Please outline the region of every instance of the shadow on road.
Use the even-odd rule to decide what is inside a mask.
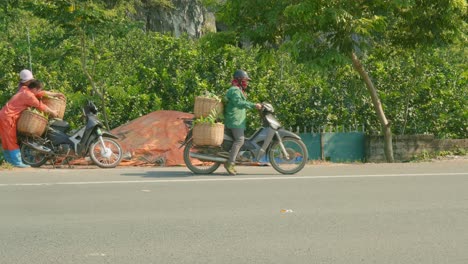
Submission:
[[[195,174],[191,172],[185,168],[178,168],[170,171],[166,170],[158,170],[156,167],[155,170],[147,171],[149,170],[141,171],[127,172],[123,172],[119,175],[132,177],[155,178],[194,178],[201,177],[205,178],[208,177],[227,177],[232,178],[246,176],[260,176],[258,175],[267,176],[279,175],[275,173],[244,172],[240,172],[235,176],[230,175],[223,169],[219,169],[211,174]]]
[[[142,172],[121,173],[122,176],[138,177],[149,178],[184,178],[207,177],[236,177],[240,176],[255,175],[253,174],[241,173],[236,176],[233,176],[229,175],[225,172],[219,171],[221,172],[217,172],[210,174],[194,174],[190,172],[184,171],[145,171],[143,172]],[[264,175],[266,174],[261,174]]]

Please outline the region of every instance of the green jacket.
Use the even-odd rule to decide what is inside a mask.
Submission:
[[[249,102],[246,98],[244,94],[239,87],[235,86],[231,86],[228,90],[225,96],[224,100],[224,123],[227,128],[241,128],[246,129],[246,109],[255,107],[255,103]]]

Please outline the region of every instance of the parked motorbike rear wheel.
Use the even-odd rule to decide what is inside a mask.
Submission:
[[[89,151],[91,160],[98,166],[102,168],[113,168],[119,165],[123,156],[122,148],[118,142],[111,138],[103,137],[102,139],[104,143],[104,148],[102,145],[100,140],[98,139],[93,143],[91,145]]]
[[[192,140],[185,145],[183,156],[186,165],[189,170],[196,174],[210,174],[217,170],[219,168],[220,164],[221,163],[216,162],[199,160],[195,158],[191,158],[190,156],[190,152],[197,152],[196,148],[193,147],[193,145]]]
[[[22,161],[26,164],[31,166],[32,167],[39,167],[43,165],[47,162],[48,158],[48,155],[43,152],[37,150],[25,144],[22,144],[20,149]]]
[[[285,156],[280,145],[278,141],[274,142],[269,150],[268,154],[269,160],[273,168],[279,172],[283,174],[294,174],[298,172],[303,169],[308,160],[308,154],[307,149],[305,145],[301,140],[294,138],[283,138],[282,141],[287,153],[288,153],[289,159]]]

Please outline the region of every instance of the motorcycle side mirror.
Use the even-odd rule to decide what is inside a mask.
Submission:
[[[97,114],[98,110],[96,106],[92,101],[88,101],[87,108],[88,111],[94,114]]]
[[[270,103],[264,102],[262,104],[262,111],[267,112],[274,113],[274,109],[272,105]]]

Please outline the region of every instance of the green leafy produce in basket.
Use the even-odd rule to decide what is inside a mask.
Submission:
[[[208,116],[204,117],[202,116],[194,120],[193,125],[200,124],[211,124],[213,125],[219,123],[217,124],[222,124],[223,115],[218,113],[216,109],[212,109],[211,113]]]
[[[214,99],[220,102],[221,102],[221,98],[217,95],[209,91],[205,90],[200,96],[202,97]]]
[[[49,115],[48,114],[44,112],[39,110],[39,109],[33,107],[29,107],[26,109],[36,114],[38,114],[48,119]]]
[[[44,95],[44,98],[47,99],[54,99],[63,101],[67,101],[66,100],[64,96],[58,96],[58,94],[52,95],[46,95],[48,94]]]

